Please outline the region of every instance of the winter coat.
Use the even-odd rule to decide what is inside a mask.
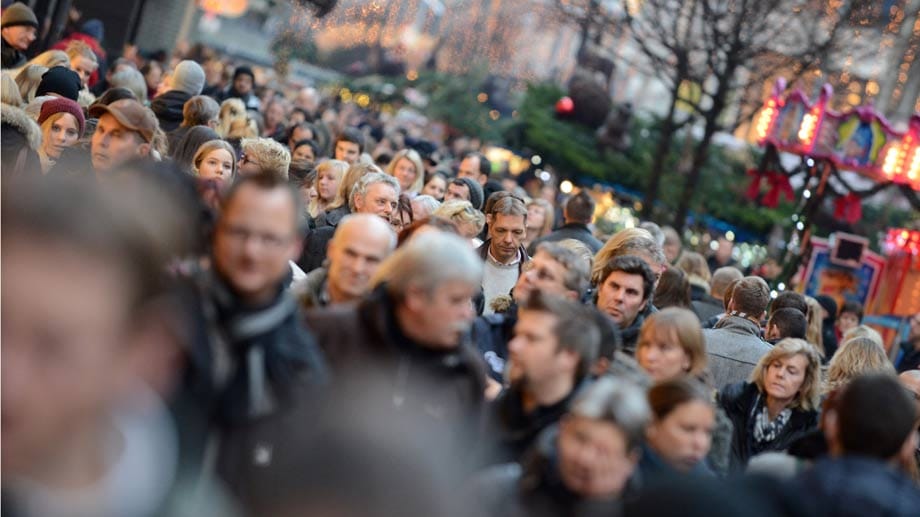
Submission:
[[[8,44],[4,38],[0,38],[0,42],[2,42],[2,69],[9,69],[18,68],[26,64],[28,60],[25,54],[14,47]]]
[[[528,253],[532,256],[536,251],[537,246],[541,243],[546,242],[558,242],[567,239],[574,239],[583,243],[591,250],[592,254],[596,254],[603,246],[603,242],[595,237],[586,224],[580,223],[566,223],[561,227],[548,235],[537,239],[532,243],[528,249]]]
[[[156,97],[151,101],[150,108],[156,116],[161,129],[167,133],[172,131],[178,128],[184,119],[183,112],[184,105],[192,97],[187,92],[176,90],[170,90]],[[174,150],[171,146],[170,151]]]
[[[326,354],[343,388],[362,386],[370,379],[380,380],[381,384],[373,395],[383,402],[392,404],[393,409],[421,416],[440,429],[444,445],[468,452],[476,443],[476,431],[481,428],[485,383],[485,369],[474,346],[465,338],[453,349],[437,349],[426,347],[408,338],[400,327],[395,314],[395,302],[387,292],[385,285],[380,285],[358,304],[340,304],[306,312],[306,320]]]
[[[691,308],[701,322],[706,322],[712,318],[717,316],[725,312],[724,306],[721,300],[715,298],[708,294],[704,293],[697,299],[692,299],[691,304]],[[694,288],[691,285],[691,290]]]
[[[302,279],[294,282],[291,286],[291,290],[293,294],[298,300],[304,309],[310,309],[324,307],[330,303],[326,292],[326,288],[328,277],[328,270],[325,268],[317,268],[309,273]]]
[[[743,470],[750,458],[762,452],[787,450],[791,444],[818,425],[818,415],[816,411],[806,411],[798,408],[793,409],[789,420],[772,442],[757,444],[753,436],[754,423],[754,414],[762,409],[760,390],[755,383],[738,383],[726,386],[720,393],[719,402],[734,426],[732,445],[731,467],[733,471]]]
[[[219,102],[233,98],[238,98],[243,102],[247,111],[259,111],[261,107],[261,102],[258,96],[251,93],[247,94],[241,94],[236,91],[231,84],[228,88],[221,93]]]
[[[309,274],[311,272],[323,266],[326,258],[328,245],[335,233],[336,227],[330,226],[323,226],[310,231],[306,237],[302,251],[297,263],[297,265]]]
[[[760,336],[760,328],[758,324],[748,319],[732,315],[727,315],[718,322],[713,329],[703,329],[704,337],[713,387],[720,389],[729,384],[747,381],[761,357],[770,350],[771,346],[762,340]]]
[[[246,501],[250,478],[271,461],[272,444],[265,442],[262,434],[270,422],[279,418],[297,404],[312,397],[329,382],[330,371],[321,350],[307,328],[303,325],[297,305],[282,284],[278,286],[278,296],[269,304],[258,308],[244,306],[217,274],[206,272],[195,277],[186,293],[190,335],[183,381],[172,405],[181,431],[180,440],[186,469],[200,469],[203,473],[216,472],[238,499]]]
[[[572,401],[590,381],[584,380],[573,388],[563,399],[550,406],[539,406],[528,414],[524,412],[522,399],[523,393],[520,386],[513,385],[502,392],[486,409],[486,421],[484,437],[486,443],[483,456],[484,464],[500,464],[521,461],[525,452],[530,449],[541,432],[548,427],[557,423],[567,412]]]
[[[0,109],[0,161],[2,165],[2,175],[4,179],[30,175],[42,175],[42,168],[38,153],[42,143],[42,135],[40,127],[22,109],[3,103]]]
[[[552,426],[542,433],[521,464],[509,464],[493,467],[484,471],[473,480],[470,500],[479,505],[479,514],[488,517],[590,517],[598,516],[616,517],[622,514],[620,499],[591,500],[584,498],[566,488],[559,473],[557,441],[558,437],[558,426]]]
[[[803,499],[813,501],[820,514],[830,517],[860,517],[864,516],[915,517],[920,514],[920,491],[915,482],[906,475],[878,459],[858,456],[820,459],[813,467],[800,475],[791,485],[800,492]]]

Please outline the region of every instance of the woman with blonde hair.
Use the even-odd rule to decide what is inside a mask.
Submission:
[[[706,260],[701,254],[690,251],[686,251],[681,254],[675,265],[686,274],[691,287],[691,300],[695,301],[703,299],[705,296],[710,294],[710,284],[711,274]]]
[[[826,380],[823,387],[823,393],[828,393],[844,386],[857,376],[878,373],[896,375],[896,371],[887,356],[884,349],[872,339],[867,337],[857,337],[846,340],[838,349],[829,363]]]
[[[26,67],[30,65],[38,65],[50,68],[57,66],[61,66],[70,67],[70,58],[66,52],[62,50],[48,50],[39,54],[25,64]]]
[[[524,247],[529,249],[531,244],[537,239],[547,235],[553,230],[554,224],[554,210],[552,205],[545,199],[538,198],[532,200],[526,205],[527,209],[527,216],[526,235],[522,243]]]
[[[752,374],[750,382],[727,385],[720,394],[720,404],[734,425],[731,461],[733,470],[741,470],[746,466],[751,457],[769,451],[785,451],[793,441],[817,426],[821,381],[820,356],[811,344],[802,339],[788,338],[780,341],[760,359]]]
[[[246,124],[247,115],[245,106],[241,100],[237,98],[231,98],[223,101],[220,106],[219,115],[219,122],[216,130],[222,138],[229,138],[234,122],[244,121],[244,128]],[[241,138],[244,136],[240,135],[237,137]]]
[[[638,228],[627,228],[616,233],[609,239],[595,256],[594,265],[592,272],[592,283],[596,285],[602,281],[602,275],[606,266],[612,259],[626,255],[631,255],[639,257],[647,263],[655,275],[657,281],[663,271],[667,262],[662,248],[647,230]]]
[[[4,70],[0,75],[0,93],[2,93],[2,103],[19,108],[24,104],[19,88],[11,74]]]
[[[335,200],[342,180],[349,167],[346,161],[335,160],[326,160],[318,165],[315,169],[316,173],[315,188],[317,195],[309,205],[308,211],[312,218],[316,218],[322,213],[326,212]]]
[[[459,200],[450,200],[445,202],[431,215],[446,219],[454,223],[459,234],[463,237],[472,241],[475,246],[481,245],[475,243],[479,240],[477,237],[481,232],[485,224],[485,217],[480,211],[475,209],[469,201]]]
[[[406,149],[397,152],[387,167],[385,172],[397,179],[400,185],[401,193],[408,194],[411,198],[420,193],[424,185],[424,176],[425,170],[420,156],[418,152],[412,149]]]
[[[647,317],[641,328],[637,343],[636,354],[637,362],[656,383],[685,375],[689,375],[702,380],[706,372],[707,358],[702,330],[698,319],[693,312],[683,308],[669,307]]]
[[[37,121],[42,131],[42,144],[38,154],[41,161],[42,170],[45,174],[52,168],[64,150],[75,145],[82,136],[85,125],[85,119],[82,108],[75,102],[70,99],[60,97],[56,97],[42,103],[40,113]]]
[[[806,315],[807,325],[805,340],[815,346],[822,358],[826,358],[825,350],[823,345],[822,330],[823,323],[822,314],[822,307],[816,299],[810,296],[805,296],[806,304],[808,308]]]
[[[50,69],[42,65],[32,64],[34,65],[28,65],[21,69],[15,77],[15,81],[18,86],[20,94],[24,103],[28,104],[34,99],[43,75]]]

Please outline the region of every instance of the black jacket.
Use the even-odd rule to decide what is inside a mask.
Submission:
[[[183,110],[184,104],[192,97],[188,93],[177,90],[170,90],[156,97],[151,101],[150,108],[156,116],[163,131],[167,133],[172,131],[179,127],[183,120]]]
[[[692,299],[691,304],[692,309],[702,323],[725,312],[724,305],[721,300],[719,300],[706,293],[702,293],[699,299]],[[691,293],[692,295],[693,286],[691,286]]]
[[[2,44],[2,68],[6,69],[22,67],[27,61],[26,55],[14,47],[8,44],[5,39],[1,38]]]
[[[623,352],[630,356],[635,356],[639,332],[646,318],[650,315],[658,311],[651,303],[647,303],[645,309],[638,313],[634,321],[628,327],[619,329],[622,341],[622,348]]]
[[[41,146],[42,133],[38,125],[23,110],[10,105],[4,104],[0,110],[0,119],[2,119],[2,130],[0,130],[0,160],[2,164],[0,171],[4,179],[20,176],[40,176],[42,172],[41,164],[38,153]]]
[[[330,374],[326,361],[312,335],[302,323],[296,303],[279,284],[277,297],[267,306],[254,308],[243,306],[222,280],[213,274],[203,273],[192,281],[187,293],[190,340],[182,382],[172,405],[180,431],[180,445],[186,469],[208,469],[205,460],[208,447],[218,446],[214,469],[238,499],[246,500],[249,481],[261,466],[260,449],[272,446],[263,442],[256,430],[282,415],[295,405],[313,397],[320,388],[328,383]]]
[[[580,223],[566,223],[560,228],[545,236],[535,240],[527,250],[532,255],[534,254],[538,245],[543,242],[558,242],[567,239],[574,239],[583,243],[595,254],[603,247],[603,243],[595,237],[586,224]]]
[[[485,445],[483,456],[484,464],[498,464],[521,461],[525,453],[530,449],[541,432],[550,426],[557,423],[568,410],[572,401],[589,381],[585,381],[575,386],[563,399],[550,406],[539,406],[528,414],[523,411],[522,391],[520,387],[513,385],[505,390],[487,406],[484,439]]]
[[[920,491],[914,481],[904,474],[879,460],[867,457],[845,456],[820,460],[809,470],[800,475],[792,484],[804,500],[813,500],[821,515],[832,517],[859,517],[863,516],[914,517],[920,514]]]
[[[444,446],[472,448],[476,441],[476,431],[480,429],[484,401],[485,371],[481,359],[472,344],[466,338],[454,349],[432,349],[415,342],[406,336],[400,327],[394,311],[395,303],[382,284],[358,304],[341,304],[306,312],[307,321],[327,355],[340,383],[346,388],[378,378],[381,384],[374,395],[383,403],[392,405],[393,409],[421,415],[443,431]]]
[[[559,473],[557,444],[558,436],[558,426],[552,426],[542,433],[521,464],[508,464],[488,469],[474,479],[470,503],[480,505],[480,515],[491,517],[590,517],[598,516],[616,517],[622,514],[620,499],[598,500],[586,499],[568,489],[564,484]]]
[[[732,470],[742,470],[747,464],[751,457],[764,452],[787,450],[792,443],[805,434],[816,427],[818,423],[817,412],[792,409],[792,416],[773,442],[757,444],[753,436],[754,419],[752,415],[755,411],[759,411],[761,406],[758,402],[761,398],[758,387],[752,383],[738,383],[725,386],[719,396],[719,402],[734,426],[732,441],[731,466]]]

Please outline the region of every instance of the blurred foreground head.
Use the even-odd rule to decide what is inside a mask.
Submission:
[[[474,515],[469,511],[460,514],[460,509],[474,507],[468,500],[461,505],[457,498],[463,475],[458,468],[464,461],[448,452],[451,448],[441,446],[443,429],[420,410],[416,412],[410,408],[394,412],[390,398],[390,379],[368,374],[363,381],[329,394],[320,404],[302,407],[288,415],[281,425],[273,425],[273,442],[279,451],[272,463],[253,477],[254,506],[250,515],[359,517],[444,516]],[[420,386],[407,389],[422,391],[436,386]]]
[[[162,388],[171,374],[167,364],[177,341],[168,324],[171,304],[165,302],[166,284],[163,272],[167,258],[179,249],[170,229],[176,228],[163,210],[181,211],[168,192],[146,179],[102,185],[91,182],[47,178],[41,181],[8,182],[2,192],[2,394],[3,472],[39,478],[53,471],[74,444],[98,431],[99,419],[140,380]]]

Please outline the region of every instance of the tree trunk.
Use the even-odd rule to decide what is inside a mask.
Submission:
[[[653,206],[658,197],[660,182],[665,162],[670,153],[670,149],[675,131],[674,117],[676,112],[676,105],[678,101],[678,87],[681,81],[677,81],[671,93],[671,100],[667,114],[662,124],[661,130],[651,168],[645,197],[641,214],[643,219],[649,219],[653,212]]]

